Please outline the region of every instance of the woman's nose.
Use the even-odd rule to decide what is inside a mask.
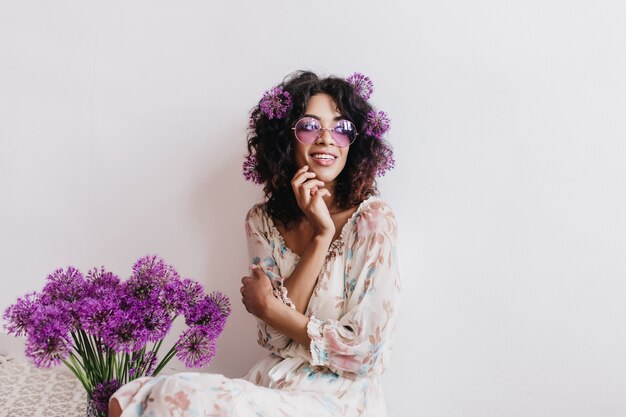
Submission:
[[[333,139],[331,134],[330,129],[322,129],[322,130],[318,139],[319,144],[320,143],[327,144],[333,143],[334,145],[334,139]]]

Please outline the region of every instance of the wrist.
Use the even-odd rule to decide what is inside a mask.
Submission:
[[[260,309],[258,317],[265,322],[269,324],[273,317],[275,317],[278,304],[283,304],[273,296],[270,297],[269,296],[264,304],[263,302],[263,307]]]
[[[317,240],[321,243],[326,243],[330,244],[331,243],[334,236],[335,232],[334,228],[330,229],[315,230],[314,233],[313,240]]]

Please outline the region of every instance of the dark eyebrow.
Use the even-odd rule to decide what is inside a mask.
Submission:
[[[319,116],[311,114],[304,114],[303,118],[304,117],[310,117],[315,119],[319,121],[321,120]],[[345,117],[341,115],[334,117],[333,121],[338,121],[344,119]]]

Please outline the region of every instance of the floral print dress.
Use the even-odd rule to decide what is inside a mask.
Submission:
[[[309,318],[307,330],[311,340],[310,347],[305,347],[258,319],[258,342],[271,353],[259,362],[242,378],[228,378],[220,374],[198,373],[180,373],[175,375],[140,378],[125,385],[114,394],[123,409],[123,417],[152,416],[310,417],[333,416],[387,416],[379,377],[387,367],[394,334],[400,291],[400,275],[396,252],[396,220],[390,207],[379,198],[373,196],[362,202],[343,228],[339,238],[332,243],[305,313]],[[295,309],[282,282],[289,277],[300,257],[289,249],[261,203],[248,211],[245,225],[251,263],[260,265],[272,281],[275,296]]]

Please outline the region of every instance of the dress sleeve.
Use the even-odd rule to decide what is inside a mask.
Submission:
[[[285,278],[280,276],[276,260],[274,256],[275,243],[270,237],[270,229],[265,215],[264,215],[262,206],[256,205],[247,213],[245,225],[249,258],[251,265],[259,265],[270,279],[273,289],[274,296],[295,310],[295,306],[289,298],[284,283]],[[288,346],[292,339],[272,327],[257,317],[258,343],[272,352],[276,353]]]
[[[375,201],[365,208],[357,218],[355,238],[347,249],[346,262],[344,299],[347,306],[344,315],[338,320],[321,320],[312,315],[309,320],[307,331],[311,341],[310,349],[312,365],[324,366],[337,373],[347,377],[374,374],[382,374],[387,365],[388,357],[395,334],[395,325],[401,288],[399,267],[396,252],[396,223],[394,215],[389,206],[381,201]]]

